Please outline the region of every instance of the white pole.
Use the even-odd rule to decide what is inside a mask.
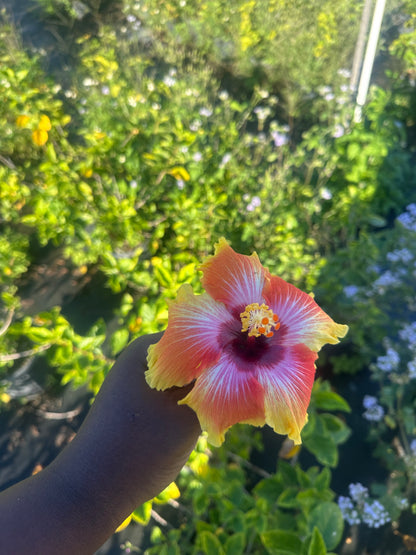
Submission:
[[[364,56],[367,35],[370,24],[371,15],[373,4],[373,0],[365,0],[364,8],[363,11],[354,54],[351,76],[350,83],[350,89],[356,93]]]
[[[386,0],[377,0],[375,8],[366,51],[357,94],[356,102],[356,106],[354,114],[354,121],[357,122],[361,121],[362,109],[365,103],[367,95],[371,77],[381,26],[384,13]]]

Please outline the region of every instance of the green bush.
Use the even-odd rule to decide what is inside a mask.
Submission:
[[[115,356],[136,336],[164,329],[167,322],[166,299],[174,298],[180,285],[188,282],[200,293],[198,267],[219,237],[225,236],[236,250],[249,254],[255,249],[270,271],[308,291],[314,290],[318,301],[337,320],[350,324],[351,331],[345,346],[324,351],[320,359],[321,367],[352,374],[378,359],[382,339],[393,344],[404,323],[405,309],[413,313],[411,280],[401,274],[400,285],[381,290],[375,286],[394,244],[413,250],[409,236],[395,220],[415,199],[413,118],[414,99],[411,32],[396,36],[389,51],[403,62],[398,71],[391,71],[391,85],[372,87],[363,123],[352,123],[353,104],[344,67],[351,56],[361,5],[351,2],[315,2],[241,1],[227,5],[216,2],[123,2],[114,7],[73,1],[38,0],[36,14],[69,40],[72,56],[65,52],[68,67],[46,74],[50,50],[25,47],[3,11],[0,29],[0,128],[0,334],[1,402],[8,402],[7,380],[21,359],[42,355],[53,383],[88,384],[95,394]],[[266,476],[249,462],[253,449],[261,449],[261,436],[240,426],[230,432],[226,446],[211,454],[203,437],[177,481],[183,497],[175,502],[175,487],[133,513],[132,520],[146,525],[157,502],[175,505],[177,524],[169,531],[149,525],[153,553],[199,552],[323,554],[337,547],[343,531],[343,515],[334,500],[330,469],[339,466],[338,449],[351,433],[340,414],[349,408],[326,382],[317,381],[303,436],[304,447],[316,460],[315,466],[303,470],[294,451],[288,461],[279,459],[275,473]],[[116,305],[110,326],[99,319],[81,332],[60,305],[29,311],[25,296],[46,253],[52,253],[72,276],[103,282]],[[393,496],[380,486],[377,494],[395,519],[401,511],[394,496],[411,496],[403,484],[413,460],[410,448],[414,437],[413,406],[397,381],[381,384],[381,400],[387,416],[371,436],[379,442],[378,454],[391,469],[397,462],[386,439],[389,430],[405,429],[403,458]],[[412,2],[406,2],[406,25],[412,30]],[[110,24],[105,10],[117,15]],[[91,30],[82,26],[92,19]]]

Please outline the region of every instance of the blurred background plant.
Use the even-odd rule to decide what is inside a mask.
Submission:
[[[136,336],[161,330],[167,323],[167,302],[184,282],[200,291],[198,266],[220,236],[225,236],[236,250],[249,254],[255,249],[269,270],[311,292],[334,319],[351,326],[344,344],[323,350],[302,449],[270,442],[266,433],[238,426],[228,434],[226,445],[212,454],[203,437],[177,482],[158,499],[137,509],[130,520],[145,525],[148,553],[325,553],[345,546],[350,526],[364,528],[377,521],[386,532],[411,518],[415,500],[414,343],[414,227],[416,192],[415,151],[415,0],[390,2],[385,17],[374,81],[362,122],[353,123],[354,93],[350,86],[350,68],[363,6],[358,0],[295,2],[279,0],[194,2],[190,0],[154,1],[35,0],[11,6],[3,2],[0,26],[0,296],[0,402],[5,411],[31,403],[16,385],[16,375],[40,365],[35,376],[46,395],[59,395],[64,386],[87,387],[94,396],[117,354]],[[375,459],[387,473],[383,483],[363,477],[362,495],[345,483],[331,490],[331,472],[341,474],[356,430],[347,403],[334,391],[362,375],[376,378],[358,396],[368,423]],[[118,552],[142,549],[124,541]],[[370,509],[379,509],[379,520],[366,518]],[[269,452],[275,455],[268,467],[264,461]]]

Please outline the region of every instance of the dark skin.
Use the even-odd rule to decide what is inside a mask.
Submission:
[[[88,415],[75,438],[49,466],[41,472],[19,483],[0,494],[0,553],[18,555],[91,555],[111,536],[119,525],[136,507],[155,496],[174,480],[194,447],[201,431],[196,415],[189,407],[177,405],[177,401],[185,396],[192,386],[172,389],[162,392],[151,389],[145,381],[147,346],[160,340],[161,334],[140,337],[130,344],[118,359],[107,377]]]

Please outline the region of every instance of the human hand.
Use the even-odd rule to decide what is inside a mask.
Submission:
[[[18,555],[74,555],[92,555],[136,507],[160,493],[175,478],[191,452],[199,436],[200,428],[196,415],[189,407],[177,405],[177,401],[187,394],[193,385],[160,392],[150,389],[145,380],[144,373],[147,367],[146,357],[149,345],[159,340],[161,334],[140,337],[130,344],[117,360],[107,377],[88,415],[76,436],[51,465],[41,472],[8,489],[0,495],[0,552]],[[24,522],[25,534],[20,532]]]
[[[154,497],[174,480],[189,456],[201,432],[196,414],[187,406],[180,406],[176,403],[192,389],[192,385],[182,388],[174,388],[161,392],[150,388],[145,380],[144,372],[147,368],[147,348],[161,338],[160,334],[139,337],[122,352],[104,382],[91,410],[67,454],[66,467],[77,465],[76,460],[88,461],[97,481],[99,472],[103,479],[111,477],[113,490],[119,491],[117,499],[121,506],[132,510],[145,501]],[[113,493],[111,501],[115,501]],[[122,490],[125,496],[122,500]]]

